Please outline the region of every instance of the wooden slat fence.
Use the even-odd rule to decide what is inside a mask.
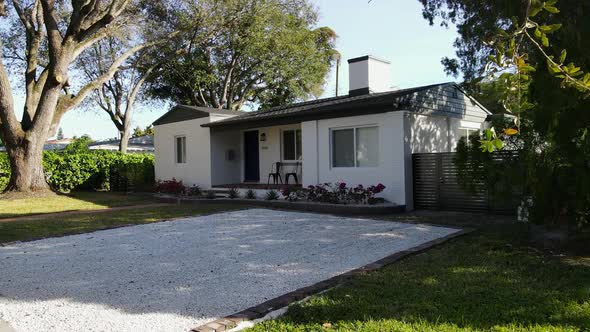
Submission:
[[[508,214],[516,213],[519,195],[515,194],[508,199],[499,200],[491,194],[483,179],[470,181],[471,187],[468,191],[460,184],[458,167],[455,163],[456,153],[425,153],[413,154],[414,202],[415,209],[485,212]],[[507,158],[516,155],[511,152],[494,154],[492,161],[502,163]],[[466,167],[478,167],[475,163]]]

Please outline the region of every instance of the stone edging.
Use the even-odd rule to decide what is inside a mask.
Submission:
[[[291,202],[283,200],[274,200],[270,201],[264,200],[231,199],[227,198],[205,199],[200,199],[182,198],[171,196],[156,196],[161,202],[183,204],[235,204],[292,210],[333,214],[356,215],[379,215],[397,213],[401,213],[405,211],[405,205],[398,205],[391,203],[371,205],[360,205],[352,204],[348,205],[342,204],[328,204],[298,201],[296,202]]]
[[[427,242],[415,247],[395,253],[377,261],[306,287],[298,289],[292,292],[285,294],[239,312],[216,320],[194,328],[189,331],[194,332],[214,332],[227,331],[236,327],[241,323],[251,321],[262,318],[271,312],[286,307],[295,302],[300,301],[309,296],[316,294],[334,287],[357,276],[372,272],[406,258],[426,251],[434,247],[442,244],[452,239],[471,233],[475,229],[463,229],[449,235]]]

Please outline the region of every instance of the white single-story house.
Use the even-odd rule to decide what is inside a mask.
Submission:
[[[381,183],[387,187],[381,196],[408,209],[413,209],[412,153],[429,152],[452,152],[461,137],[482,129],[490,112],[454,83],[443,83],[407,89],[390,90],[389,62],[370,56],[349,59],[349,95],[308,101],[252,112],[244,112],[178,105],[154,122],[155,136],[156,178],[162,180],[175,178],[189,185],[197,184],[203,188],[251,183],[266,184],[276,162],[302,166],[290,170],[298,173],[301,184],[305,186],[329,182],[345,182],[349,185],[374,185]]]

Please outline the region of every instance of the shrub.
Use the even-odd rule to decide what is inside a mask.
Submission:
[[[280,197],[278,192],[274,190],[271,190],[267,192],[265,196],[265,199],[270,201],[271,200],[278,200]]]
[[[256,199],[257,197],[256,192],[252,189],[248,189],[246,193],[245,194],[245,198],[248,199]]]
[[[190,187],[185,187],[185,193],[187,196],[198,197],[202,196],[203,193],[201,187],[197,185],[194,185]]]
[[[234,199],[239,198],[240,194],[238,189],[234,187],[228,190],[228,196],[230,199]]]
[[[206,196],[207,199],[216,199],[217,197],[216,192],[212,190],[208,190]]]
[[[171,194],[180,195],[185,192],[185,188],[182,181],[178,181],[174,178],[171,180],[158,181],[155,188],[155,191],[159,193]]]
[[[365,187],[360,184],[350,189],[343,181],[335,184],[326,183],[308,187],[301,195],[301,197],[305,197],[308,201],[317,202],[337,204],[348,204],[353,202],[357,204],[374,204],[384,200],[373,197],[377,194],[382,192],[386,187],[382,184]]]
[[[308,187],[306,191],[307,200],[309,201],[327,203],[337,204],[341,202],[339,192],[339,187],[338,189],[329,183],[326,183]]]
[[[152,190],[154,183],[154,156],[149,154],[122,154],[118,152],[96,150],[72,149],[64,152],[45,151],[43,157],[43,165],[48,183],[54,191],[68,192],[75,189],[103,189],[115,191],[144,190]],[[0,178],[0,190],[4,189],[9,177],[10,169],[6,153],[0,153],[0,173],[7,173]]]
[[[0,153],[0,192],[4,190],[7,185],[9,181],[10,173],[10,165],[6,153]]]
[[[302,198],[305,198],[306,196],[305,192],[301,189],[297,189],[293,190],[288,187],[286,187],[281,190],[281,193],[286,200],[291,201],[297,201]]]

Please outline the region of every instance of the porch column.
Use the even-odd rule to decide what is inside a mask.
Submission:
[[[319,183],[319,169],[318,162],[319,164],[318,151],[318,125],[317,121],[307,121],[301,123],[302,145],[302,157],[303,161],[302,168],[302,184],[304,187],[310,185],[315,185]]]

